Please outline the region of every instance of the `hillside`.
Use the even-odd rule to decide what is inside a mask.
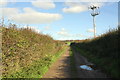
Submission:
[[[120,37],[120,26],[118,29],[112,30],[107,33],[95,38],[95,39],[88,40],[78,43],[73,43],[71,44],[71,48],[73,48],[77,50],[81,54],[88,58],[89,60],[97,65],[97,67],[101,68],[103,71],[104,72],[108,74],[110,76],[114,78],[119,78],[120,74],[119,73],[119,66],[118,66],[120,59],[118,55],[118,42],[120,38],[119,35]]]
[[[5,77],[10,78],[8,77],[21,78],[38,78],[42,77],[42,76],[48,69],[52,62],[54,62],[60,55],[61,54],[65,51],[66,46],[61,42],[53,40],[50,36],[37,33],[33,30],[28,28],[22,28],[10,27],[8,28],[2,27],[2,63],[3,61],[2,72],[3,70],[2,76]]]

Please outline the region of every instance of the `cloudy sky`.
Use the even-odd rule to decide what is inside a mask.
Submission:
[[[4,16],[5,20],[5,24],[8,24],[9,22],[17,24],[19,28],[28,26],[33,29],[37,32],[39,33],[48,34],[54,38],[56,40],[69,40],[74,39],[72,40],[79,39],[83,39],[92,38],[93,36],[93,26],[91,12],[92,12],[88,7],[92,5],[93,5],[101,7],[99,8],[100,14],[95,17],[96,21],[96,24],[97,36],[102,34],[106,32],[110,29],[117,28],[118,22],[118,3],[116,0],[113,2],[109,2],[112,0],[101,0],[103,1],[97,0],[100,2],[95,2],[95,0],[91,0],[93,1],[91,3],[90,0],[65,0],[67,1],[59,0],[60,1],[53,0],[55,1],[48,0],[44,2],[40,0],[27,0],[26,2],[23,0],[18,0],[20,1],[14,0],[9,0],[9,2],[6,0],[1,0],[0,5],[0,17],[3,16]]]

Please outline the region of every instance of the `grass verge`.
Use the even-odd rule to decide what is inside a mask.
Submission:
[[[56,53],[54,54],[56,55],[49,55],[41,59],[36,61],[29,67],[24,68],[19,72],[15,72],[17,73],[7,76],[7,77],[11,78],[15,77],[13,78],[42,78],[42,77],[48,70],[51,64],[57,60],[66,50],[66,47],[63,48],[63,49]]]

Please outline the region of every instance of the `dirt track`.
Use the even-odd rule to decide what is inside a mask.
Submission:
[[[70,63],[69,50],[67,50],[66,53],[63,54],[56,62],[52,64],[49,70],[43,77],[44,78],[70,78]]]
[[[65,53],[54,63],[52,65],[49,70],[43,77],[44,78],[72,78],[72,75],[70,75],[71,71],[70,66],[70,61],[69,50],[67,50],[66,53]],[[81,70],[80,65],[93,64],[89,62],[88,62],[86,58],[80,55],[80,53],[78,53],[74,48],[73,50],[75,62],[75,66],[77,70],[76,74],[75,72],[76,78],[108,78],[106,75],[99,70],[88,70],[82,69]]]

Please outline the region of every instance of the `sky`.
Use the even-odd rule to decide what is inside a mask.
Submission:
[[[88,7],[93,6],[91,5],[99,6],[99,8],[97,11],[101,13],[95,17],[96,29],[96,35],[98,36],[109,31],[109,29],[113,29],[117,28],[118,22],[118,2],[111,2],[108,0],[107,0],[100,2],[95,2],[95,0],[92,1],[94,2],[90,2],[90,0],[81,0],[77,1],[73,0],[68,0],[62,1],[64,0],[58,1],[53,1],[49,0],[45,2],[44,2],[40,0],[28,0],[25,2],[26,1],[9,0],[9,2],[6,0],[1,0],[0,5],[0,17],[4,16],[5,20],[5,24],[12,23],[17,24],[18,26],[18,28],[26,28],[27,26],[39,33],[48,34],[56,40],[78,40],[92,38],[94,37],[93,32],[93,17],[91,16],[92,10],[91,11]]]

